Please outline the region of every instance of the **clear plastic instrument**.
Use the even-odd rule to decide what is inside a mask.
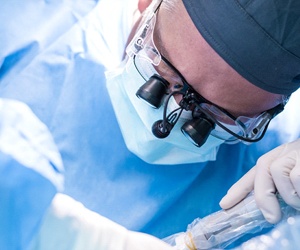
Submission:
[[[186,232],[178,233],[165,238],[164,240],[173,246],[177,250],[193,250],[219,248],[222,249],[246,234],[258,232],[265,228],[273,227],[274,225],[267,222],[264,218],[261,212],[256,205],[253,192],[252,192],[242,201],[235,206],[227,210],[220,210],[203,218],[197,218],[188,226]],[[282,221],[292,216],[300,215],[300,212],[289,206],[278,196],[282,212]]]

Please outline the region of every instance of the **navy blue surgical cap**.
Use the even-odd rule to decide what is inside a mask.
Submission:
[[[182,0],[189,14],[195,25],[201,34],[210,45],[219,55],[241,75],[256,86],[269,92],[280,94],[289,95],[300,87],[300,0]]]

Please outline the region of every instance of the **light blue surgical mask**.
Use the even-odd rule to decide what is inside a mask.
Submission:
[[[212,136],[209,136],[205,144],[200,148],[194,146],[182,133],[180,128],[192,115],[188,112],[183,113],[168,137],[163,139],[159,139],[152,134],[152,126],[155,121],[161,119],[163,111],[163,107],[156,109],[151,108],[150,106],[136,96],[136,90],[146,82],[137,71],[130,57],[117,69],[106,73],[107,81],[107,87],[121,131],[128,149],[146,162],[153,164],[178,164],[202,162],[215,160],[219,146],[225,141]],[[177,108],[178,105],[172,96],[167,107],[171,110]]]

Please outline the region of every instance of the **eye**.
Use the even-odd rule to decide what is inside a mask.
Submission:
[[[173,91],[177,91],[183,88],[184,84],[183,86],[182,80],[178,74],[172,70],[172,69],[162,62],[157,66],[155,66],[155,69],[161,77],[162,76],[168,83],[169,81],[171,93]]]
[[[183,85],[178,83],[174,85],[174,89],[180,89],[184,86]]]

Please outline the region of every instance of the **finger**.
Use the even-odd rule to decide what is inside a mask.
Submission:
[[[289,205],[297,209],[300,209],[300,199],[297,191],[296,186],[298,190],[300,185],[299,180],[299,169],[297,161],[297,151],[293,151],[286,154],[271,165],[270,170],[277,189],[279,193],[285,202]]]
[[[256,203],[258,207],[261,211],[267,221],[273,224],[277,223],[281,218],[281,210],[276,195],[276,189],[275,184],[272,177],[269,166],[272,165],[269,159],[265,157],[261,157],[258,161],[256,166],[257,166],[256,176],[254,186],[255,197]]]
[[[141,13],[151,4],[152,0],[139,0],[138,3],[138,8]]]
[[[253,190],[254,184],[254,180],[256,171],[256,167],[253,167],[238,181],[229,189],[227,193],[222,199],[219,204],[220,204],[221,208],[226,209],[228,209],[232,207],[238,203],[242,200]]]
[[[298,153],[296,155],[296,161],[295,166],[291,172],[290,176],[293,186],[295,189],[299,199],[300,195],[300,159],[299,150]],[[298,207],[297,209],[299,209]]]

